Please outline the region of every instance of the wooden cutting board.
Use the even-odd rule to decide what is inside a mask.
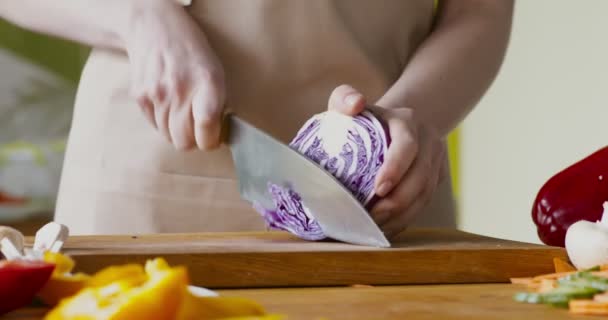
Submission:
[[[393,247],[384,249],[359,246],[335,242],[306,242],[284,232],[184,234],[167,234],[132,236],[72,236],[66,244],[63,251],[76,259],[76,270],[91,273],[110,265],[129,263],[143,263],[147,259],[162,256],[172,265],[183,265],[188,267],[192,284],[213,288],[293,287],[302,286],[333,286],[357,284],[386,285],[425,284],[482,283],[508,282],[510,277],[524,277],[553,272],[553,257],[567,259],[564,249],[497,239],[453,230],[419,229],[405,232],[393,243]]]

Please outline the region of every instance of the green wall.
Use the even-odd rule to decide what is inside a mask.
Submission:
[[[89,49],[74,43],[30,32],[10,24],[6,21],[0,20],[0,47],[52,71],[73,82],[77,82],[79,77],[81,69]]]

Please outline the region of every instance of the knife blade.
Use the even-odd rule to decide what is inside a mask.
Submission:
[[[244,199],[253,203],[258,203],[267,208],[274,208],[274,203],[268,191],[268,183],[273,183],[284,187],[288,186],[301,196],[305,206],[309,208],[313,216],[318,222],[327,237],[340,241],[353,244],[377,247],[390,247],[390,243],[365,209],[337,179],[308,158],[233,114],[228,114],[224,123],[226,142],[231,151],[239,183],[239,192]]]

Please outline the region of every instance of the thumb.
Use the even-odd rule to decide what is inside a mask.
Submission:
[[[364,96],[351,86],[347,85],[342,85],[334,89],[329,99],[328,106],[328,110],[336,111],[349,116],[354,116],[360,113],[364,110],[366,103]]]

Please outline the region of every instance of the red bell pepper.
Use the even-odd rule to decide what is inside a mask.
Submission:
[[[565,237],[567,229],[574,223],[581,220],[596,221],[602,217],[604,202],[608,201],[608,146],[598,150],[561,171],[549,179],[541,188],[533,204],[532,213],[532,218],[537,228],[537,232],[541,241],[547,245],[565,247]]]
[[[34,298],[50,278],[55,267],[54,264],[38,261],[4,260],[0,262],[0,316],[4,314],[27,305],[32,302]]]

